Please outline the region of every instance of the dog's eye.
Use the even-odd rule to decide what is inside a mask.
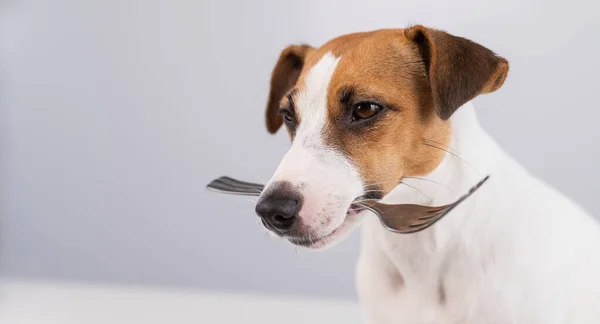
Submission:
[[[369,102],[362,102],[357,104],[353,106],[352,119],[354,121],[365,120],[370,118],[374,116],[382,110],[381,106],[377,104]]]
[[[282,109],[279,111],[282,116],[283,116],[285,122],[288,123],[293,123],[294,121],[293,115],[292,114],[290,110],[286,109]]]

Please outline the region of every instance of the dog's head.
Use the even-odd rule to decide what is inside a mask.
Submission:
[[[274,134],[284,123],[293,143],[265,189],[256,207],[257,212],[266,227],[295,244],[314,248],[328,246],[346,235],[359,216],[351,206],[357,199],[380,198],[388,193],[406,176],[424,175],[435,169],[444,157],[444,152],[423,143],[430,142],[442,147],[447,146],[450,140],[450,117],[458,108],[478,95],[495,91],[502,86],[508,71],[508,62],[488,49],[469,40],[421,26],[406,29],[384,30],[346,35],[335,39],[318,48],[302,45],[290,46],[283,51],[273,71],[266,115],[267,130]]]

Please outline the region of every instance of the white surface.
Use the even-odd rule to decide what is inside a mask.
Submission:
[[[140,287],[130,287],[38,281],[5,281],[0,281],[0,324],[130,324],[134,323],[155,324],[160,323],[193,324],[256,323],[266,324],[275,323],[297,324],[304,323],[361,323],[359,307],[355,303],[334,301],[298,299],[287,297],[272,297],[249,295],[214,293],[183,290]]]

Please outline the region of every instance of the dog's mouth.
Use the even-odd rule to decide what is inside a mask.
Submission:
[[[328,234],[319,236],[313,235],[308,235],[288,237],[287,238],[292,244],[304,247],[316,249],[327,247],[332,243],[339,240],[344,237],[347,236],[352,229],[358,222],[361,218],[361,212],[366,209],[358,202],[368,199],[379,199],[378,197],[374,197],[363,195],[353,200],[353,201],[348,208],[341,224]]]
[[[336,228],[328,234],[319,236],[312,235],[308,235],[299,237],[287,237],[288,241],[295,245],[296,245],[308,248],[316,249],[328,247],[332,243],[339,240],[349,234],[351,230],[358,221],[358,214],[354,212],[349,212],[345,217],[341,225]]]

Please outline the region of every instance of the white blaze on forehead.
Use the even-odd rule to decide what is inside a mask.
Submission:
[[[296,108],[300,117],[301,122],[296,133],[296,141],[303,142],[313,142],[309,144],[319,144],[314,142],[320,142],[320,135],[325,124],[327,113],[327,97],[329,84],[340,58],[335,57],[331,52],[327,52],[310,70],[306,76],[303,90],[299,92],[296,102]]]

